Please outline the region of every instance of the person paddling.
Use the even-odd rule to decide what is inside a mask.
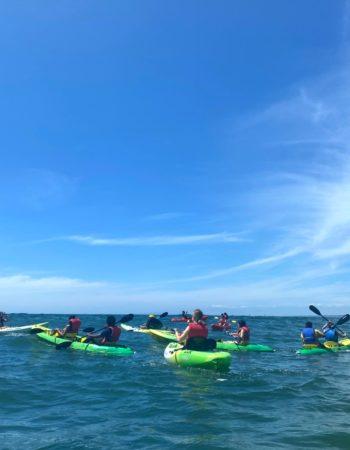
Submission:
[[[56,335],[63,338],[68,339],[75,339],[79,331],[80,326],[81,324],[81,320],[77,317],[74,315],[70,315],[72,316],[69,316],[67,325],[62,329],[56,329],[51,332],[52,335]]]
[[[159,329],[163,328],[163,323],[158,319],[157,319],[155,315],[151,314],[152,315],[149,315],[147,320],[145,324],[140,326],[140,328],[147,329]]]
[[[250,341],[250,329],[247,325],[245,320],[239,320],[237,323],[237,328],[238,326],[237,332],[233,333],[228,333],[232,336],[237,337],[236,342],[239,344],[244,345],[248,345]]]
[[[198,341],[205,340],[208,336],[208,329],[206,323],[202,321],[203,313],[200,309],[195,309],[193,312],[191,321],[183,332],[184,333],[180,333],[176,328],[175,331],[176,337],[179,343],[184,342],[186,348],[188,348],[191,340],[194,339]]]
[[[91,342],[98,345],[107,346],[115,346],[118,341],[122,331],[120,327],[116,325],[116,320],[115,316],[111,315],[106,318],[106,326],[102,329],[101,333],[97,334],[89,333],[88,337],[84,337],[81,341],[87,343]]]
[[[0,312],[0,327],[4,327],[5,326],[5,322],[9,321],[8,320],[8,315],[4,312]]]
[[[327,341],[332,341],[338,343],[339,337],[346,337],[345,333],[341,331],[336,329],[334,324],[330,321],[326,321],[328,322],[322,327],[323,334],[326,342]]]
[[[323,345],[319,342],[319,338],[324,337],[324,334],[319,330],[314,328],[312,323],[311,321],[307,321],[301,333],[301,339],[303,343],[304,346],[311,347],[323,347]]]

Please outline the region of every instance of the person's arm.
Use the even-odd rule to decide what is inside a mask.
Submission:
[[[324,336],[323,332],[319,331],[321,330],[315,329],[315,335],[318,339],[320,337],[324,337]]]
[[[188,338],[189,331],[189,327],[186,327],[186,328],[183,333],[180,333],[176,328],[175,331],[176,337],[178,342],[180,342],[180,343],[187,340]]]

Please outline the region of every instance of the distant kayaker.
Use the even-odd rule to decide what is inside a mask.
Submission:
[[[111,315],[106,318],[106,326],[102,329],[101,333],[97,334],[89,333],[87,337],[82,339],[82,342],[92,342],[98,345],[109,346],[115,346],[115,345],[119,339],[121,332],[122,331],[120,327],[116,325],[116,320],[115,316]]]
[[[322,344],[319,342],[319,338],[324,337],[324,334],[319,330],[314,328],[312,323],[311,321],[307,321],[301,333],[301,339],[304,345],[309,346],[320,346],[321,348]]]
[[[206,339],[208,336],[208,329],[206,323],[202,320],[203,312],[199,309],[195,309],[193,312],[191,321],[183,332],[184,333],[180,333],[177,329],[175,329],[176,337],[179,342],[185,342],[185,348],[188,344],[188,341],[193,338],[199,338]]]
[[[72,316],[69,316],[67,325],[62,329],[56,329],[51,332],[51,334],[56,335],[63,338],[69,339],[73,339],[77,336],[81,324],[81,320],[77,317],[74,315],[70,315]]]
[[[158,319],[157,319],[155,315],[151,314],[152,315],[149,315],[147,320],[145,324],[140,326],[140,328],[147,329],[159,329],[163,328],[163,323]]]
[[[0,312],[0,327],[4,327],[5,326],[5,322],[9,321],[8,320],[8,317],[6,313],[2,312]]]
[[[325,340],[325,341],[329,341],[338,342],[340,336],[341,337],[346,337],[345,333],[341,331],[336,329],[334,324],[330,321],[328,321],[322,328],[323,333]]]
[[[245,345],[249,344],[250,340],[250,329],[247,325],[245,320],[239,320],[237,323],[237,332],[233,333],[228,333],[232,336],[237,337],[236,341],[238,344]]]

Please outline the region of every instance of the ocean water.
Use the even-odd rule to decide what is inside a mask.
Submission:
[[[34,450],[167,449],[292,449],[297,448],[350,449],[349,415],[350,411],[350,353],[325,354],[308,356],[295,355],[300,345],[299,333],[307,317],[246,317],[251,328],[253,342],[270,345],[276,349],[276,353],[234,353],[229,373],[218,373],[207,370],[178,368],[167,364],[163,356],[164,345],[141,333],[123,332],[121,342],[134,348],[136,352],[132,357],[120,358],[84,353],[68,349],[59,351],[25,332],[0,336],[0,415],[0,450],[11,450],[24,448]],[[12,314],[10,325],[20,325],[49,321],[50,327],[63,326],[67,316]],[[83,326],[103,327],[105,316],[81,315]],[[130,324],[135,326],[145,321],[145,316],[136,316]],[[314,325],[321,325],[320,318],[313,316]],[[212,335],[218,338],[227,336],[219,332]],[[171,325],[167,317],[163,323]]]

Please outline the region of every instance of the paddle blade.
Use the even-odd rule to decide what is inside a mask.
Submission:
[[[128,314],[124,316],[119,320],[118,319],[117,323],[125,323],[131,321],[134,317],[134,315],[132,314]]]
[[[67,348],[71,346],[72,342],[73,341],[66,341],[61,343],[60,343],[55,346],[56,350],[66,349]]]
[[[165,312],[163,313],[158,317],[162,318],[166,317],[168,314],[168,312]]]
[[[350,315],[348,314],[345,315],[338,320],[335,325],[338,326],[336,325],[341,325],[349,321],[350,317]]]
[[[309,309],[316,314],[320,316],[322,316],[322,315],[318,309],[319,308],[317,308],[313,305],[309,305]]]
[[[86,333],[90,333],[94,331],[96,329],[93,327],[88,327],[82,330],[84,331],[82,332]]]

